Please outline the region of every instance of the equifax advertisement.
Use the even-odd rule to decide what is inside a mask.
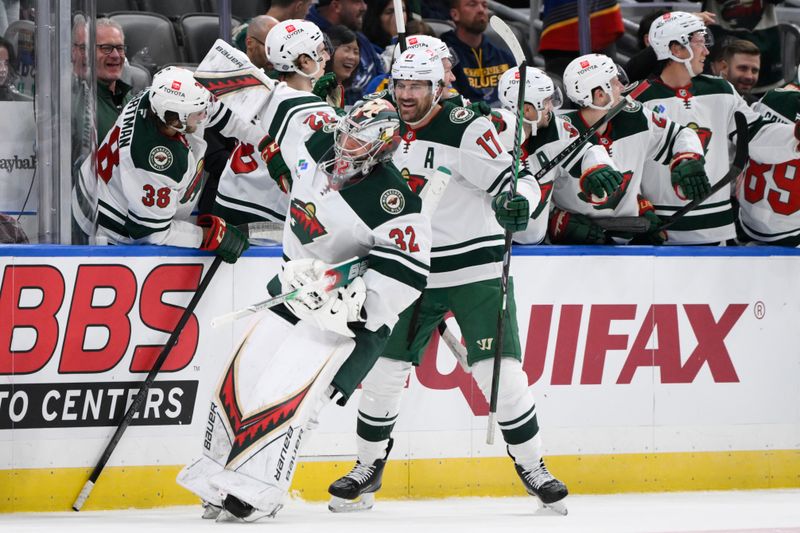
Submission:
[[[511,260],[524,368],[537,399],[537,412],[549,454],[785,448],[797,447],[796,429],[800,423],[800,327],[800,255],[715,255],[707,256],[633,255],[604,256],[532,254],[526,248]],[[131,402],[213,259],[197,255],[110,255],[107,248],[101,256],[0,255],[0,464],[1,469],[92,465]],[[210,319],[267,298],[266,283],[281,265],[278,250],[244,257],[235,265],[222,264],[167,359],[111,464],[183,464],[200,453],[210,396],[237,341],[247,329],[249,319],[212,330]],[[504,455],[501,442],[489,447],[479,442],[485,433],[488,406],[469,373],[460,367],[437,335],[410,379],[396,428],[401,457]],[[330,406],[323,411],[318,430],[301,455],[310,460],[353,453],[358,391],[346,408]],[[451,317],[447,325],[458,334],[458,325]]]

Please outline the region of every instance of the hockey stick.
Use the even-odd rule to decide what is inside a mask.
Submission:
[[[222,262],[222,256],[216,256],[182,315],[161,352],[126,412],[102,454],[72,506],[74,511],[80,511],[92,492],[94,486],[123,435],[132,422],[134,417],[141,407],[154,380],[178,340],[181,333]]]
[[[271,241],[269,244],[281,243],[283,238],[284,222],[263,221],[259,221],[241,225],[236,227],[246,234],[251,244],[261,244],[257,241]]]
[[[393,0],[395,21],[398,34],[398,44],[399,44],[401,53],[405,51],[407,47],[406,38],[405,20],[402,0]]]
[[[728,172],[717,183],[713,185],[708,193],[701,198],[696,198],[671,215],[668,220],[659,226],[655,231],[664,231],[673,225],[687,214],[709,198],[729,184],[740,175],[746,164],[749,154],[748,139],[748,123],[743,113],[737,111],[734,114],[737,138],[734,159]]]
[[[470,372],[468,360],[468,353],[466,348],[450,330],[444,320],[442,320],[437,327],[441,338],[452,354],[461,365],[466,372]]]
[[[647,233],[650,228],[650,223],[648,219],[644,217],[634,216],[622,216],[620,217],[611,217],[591,218],[592,221],[605,230],[613,232],[628,233]]]
[[[322,291],[327,292],[346,285],[356,277],[363,274],[368,266],[367,259],[354,257],[330,267],[319,280],[299,288],[275,296],[233,312],[218,316],[211,320],[211,326],[215,328],[225,324],[293,300],[305,293]]]
[[[501,363],[506,316],[508,309],[508,285],[510,273],[510,264],[512,248],[512,232],[506,228],[505,235],[501,281],[501,304],[497,322],[491,391],[490,395],[486,442],[491,445],[494,441],[494,430],[499,390],[499,376],[501,368]],[[519,79],[519,88],[517,102],[517,112],[513,150],[512,176],[508,194],[508,200],[516,196],[517,182],[522,164],[521,157],[521,145],[523,132],[524,100],[525,95],[527,63],[520,45],[513,33],[506,23],[496,16],[492,16],[490,20],[491,26],[504,41],[510,49],[518,65]]]

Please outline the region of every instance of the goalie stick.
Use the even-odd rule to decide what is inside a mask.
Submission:
[[[707,194],[690,202],[678,210],[653,231],[653,233],[663,231],[668,229],[694,209],[734,180],[740,175],[746,165],[749,154],[748,145],[748,126],[745,115],[738,111],[733,114],[736,126],[736,139],[734,159],[727,173],[716,183],[712,186]],[[630,233],[650,233],[650,223],[645,217],[627,216],[625,217],[608,217],[592,219],[597,224],[608,231]]]

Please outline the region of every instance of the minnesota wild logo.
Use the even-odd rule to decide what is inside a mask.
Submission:
[[[302,244],[308,244],[316,238],[328,234],[325,228],[316,217],[316,207],[312,202],[305,203],[297,199],[293,199],[290,206],[291,228],[293,232]]]
[[[425,176],[421,175],[417,175],[411,174],[407,168],[403,168],[401,171],[401,175],[402,175],[411,191],[418,195],[419,195],[424,187],[428,180]]]
[[[699,138],[705,154],[707,152],[710,141],[712,137],[712,132],[710,129],[699,126],[696,122],[689,122],[686,126],[691,129],[697,134]]]
[[[592,205],[593,209],[598,210],[612,210],[616,208],[626,193],[632,178],[632,171],[626,171],[622,173],[623,179],[622,183],[618,189],[612,194],[608,196],[606,201],[600,204]],[[577,195],[583,202],[592,203],[589,198],[582,192]]]

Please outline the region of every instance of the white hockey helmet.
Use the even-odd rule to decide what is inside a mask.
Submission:
[[[441,60],[434,50],[426,46],[407,50],[400,55],[392,66],[390,85],[392,87],[394,81],[402,80],[423,81],[430,81],[435,94],[436,88],[444,86],[444,71]]]
[[[660,16],[653,22],[649,31],[649,37],[650,45],[656,53],[657,59],[662,60],[671,59],[678,62],[684,63],[692,76],[696,75],[691,69],[690,64],[694,55],[690,43],[692,36],[698,32],[702,32],[707,47],[711,47],[713,43],[713,38],[700,18],[692,14],[680,11],[673,11]],[[689,50],[689,58],[681,59],[675,56],[670,49],[670,44],[676,42]]]
[[[451,67],[457,65],[457,58],[450,47],[441,40],[435,37],[426,35],[411,35],[406,37],[406,50],[423,48],[424,46],[432,49],[442,61],[446,60],[450,61]],[[400,45],[396,44],[392,56],[392,63],[394,63],[401,53]]]
[[[612,99],[605,106],[599,107],[593,103],[593,90],[599,88],[613,98],[613,80],[618,79],[623,86],[627,85],[627,78],[623,70],[607,56],[600,54],[586,54],[571,61],[566,68],[563,75],[563,81],[568,98],[580,106],[603,110],[609,109],[613,104]]]
[[[149,93],[150,107],[160,120],[166,123],[166,112],[171,111],[177,114],[182,127],[176,129],[181,132],[185,131],[189,115],[206,111],[211,101],[212,96],[210,92],[196,81],[191,71],[183,68],[170,66],[158,71],[153,78]]]
[[[555,86],[551,78],[543,71],[534,67],[526,67],[526,73],[524,102],[531,104],[538,111],[544,110],[548,99],[552,105],[552,109],[559,109],[564,101],[559,87]],[[519,94],[520,78],[519,67],[513,67],[503,73],[498,84],[498,91],[499,99],[503,107],[512,112],[516,112]]]
[[[396,109],[389,101],[382,99],[358,101],[349,112],[339,120],[334,135],[335,162],[331,174],[331,187],[336,190],[340,190],[349,184],[353,178],[365,177],[373,166],[392,157],[394,151],[400,143],[400,119]]]
[[[326,49],[324,35],[313,22],[299,19],[290,19],[277,23],[268,34],[265,44],[267,58],[278,72],[296,72],[308,77],[315,78],[324,68]],[[302,72],[296,64],[301,55],[307,55],[317,64],[318,68],[316,72],[310,75]]]

